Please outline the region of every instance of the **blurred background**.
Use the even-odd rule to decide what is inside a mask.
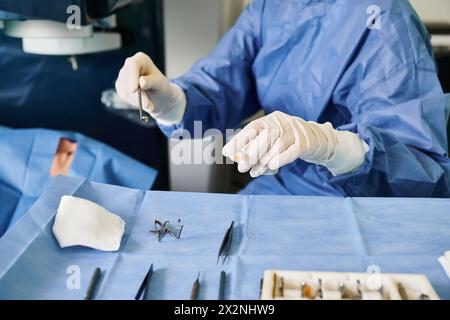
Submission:
[[[165,9],[166,70],[169,77],[175,78],[187,71],[195,61],[209,53],[223,34],[234,22],[243,8],[251,2],[250,0],[190,0],[186,1],[174,0],[165,0]],[[199,165],[176,166],[172,164],[170,168],[170,185],[173,190],[211,192],[235,192],[243,188],[249,180],[248,174],[240,174],[233,166]],[[445,92],[450,92],[450,0],[435,0],[429,1],[417,0],[410,1],[426,24],[431,34],[440,73],[441,82]],[[189,144],[191,142],[185,141],[183,143]]]
[[[137,120],[135,112],[130,112],[116,97],[113,89],[116,76],[126,57],[140,50],[150,55],[160,69],[165,71],[169,78],[174,78],[188,71],[194,62],[208,54],[251,0],[50,0],[34,1],[0,0],[0,126],[12,128],[42,128],[77,132],[94,139],[158,171],[158,175],[152,189],[200,192],[235,192],[245,186],[249,176],[239,174],[233,165],[175,165],[169,161],[169,154],[175,143],[182,143],[192,147],[192,141],[173,142],[167,140],[152,121],[144,125]],[[432,6],[428,0],[410,0],[425,22],[431,34],[439,67],[442,85],[446,92],[450,92],[450,0],[432,0]],[[52,24],[31,24],[35,19],[63,23],[67,18],[66,8],[74,3],[81,8],[81,23],[83,27],[78,38],[69,40]],[[94,41],[88,42],[82,33],[95,34]],[[116,173],[127,174],[127,167],[113,169]],[[59,146],[71,145],[66,143]]]

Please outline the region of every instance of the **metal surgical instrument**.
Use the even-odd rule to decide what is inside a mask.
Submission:
[[[275,272],[273,276],[273,281],[272,298],[275,298],[277,295],[281,297],[284,297],[284,278],[282,277],[278,277],[278,276]]]
[[[135,300],[140,300],[143,294],[143,300],[148,300],[149,296],[149,288],[153,272],[153,265],[152,263],[146,275],[141,284],[135,297]]]
[[[322,279],[319,278],[318,281],[319,284],[317,294],[320,299],[323,299],[323,294],[322,283]]]
[[[357,294],[351,298],[353,299],[351,300],[361,300],[362,298],[362,293],[361,284],[360,280],[357,280],[357,284],[356,288],[357,290]]]
[[[301,284],[301,296],[302,298],[306,298],[310,299],[312,296],[312,291],[310,286],[304,281]]]
[[[221,271],[220,278],[220,282],[219,291],[218,300],[225,300],[225,295],[226,277],[226,273],[225,271]]]
[[[402,283],[398,283],[397,285],[397,289],[400,296],[402,300],[409,300],[409,298],[404,287]]]
[[[223,264],[228,256],[229,255],[233,236],[234,221],[232,221],[230,226],[227,230],[224,237],[221,245],[219,251],[217,258],[217,263],[219,263],[220,256],[224,256],[222,263]]]
[[[155,220],[155,229],[149,231],[156,234],[158,238],[158,241],[161,241],[165,234],[169,234],[177,239],[179,239],[181,235],[184,225],[180,225],[181,221],[179,218],[177,221],[179,227],[178,229],[174,227],[173,226],[170,222],[171,221],[165,221],[163,224],[160,220]]]
[[[97,267],[94,272],[90,282],[89,285],[88,289],[85,296],[85,300],[92,300],[96,290],[100,277],[101,273],[101,269]]]
[[[279,292],[281,297],[284,297],[284,278],[282,277],[280,277],[280,281]]]
[[[339,290],[341,295],[341,299],[345,299],[346,297],[346,288],[344,283],[339,283]]]
[[[140,86],[138,88],[138,100],[139,112],[141,121],[146,122],[148,122],[149,118],[146,114],[145,116],[143,112],[142,101],[142,90]]]
[[[259,298],[261,301],[263,287],[264,283],[264,279],[262,277],[260,280],[259,294]]]
[[[191,292],[191,300],[197,300],[200,288],[200,283],[199,279],[200,275],[200,273],[199,271],[197,278],[194,283]]]
[[[273,281],[272,294],[272,298],[273,300],[276,296],[277,286],[277,275],[275,272],[273,275]]]
[[[430,300],[430,297],[429,296],[425,294],[421,294],[419,297],[419,300]]]

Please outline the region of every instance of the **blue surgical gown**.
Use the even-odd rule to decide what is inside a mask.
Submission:
[[[280,169],[277,175],[257,178],[241,192],[247,194],[277,194],[355,196],[450,197],[450,163],[448,158],[446,129],[450,104],[450,96],[444,94],[438,79],[436,67],[427,31],[407,0],[380,0],[376,2],[381,11],[379,16],[380,28],[367,28],[373,18],[370,7],[375,2],[362,0],[256,0],[249,6],[211,54],[194,65],[190,71],[174,81],[184,90],[187,98],[187,107],[182,121],[178,125],[161,127],[169,137],[175,129],[183,128],[193,132],[195,121],[202,121],[203,130],[210,128],[224,129],[237,127],[241,121],[262,108],[268,113],[278,110],[304,119],[323,123],[329,121],[339,130],[349,130],[356,133],[367,142],[370,148],[363,165],[355,172],[334,176],[324,167],[298,160]]]

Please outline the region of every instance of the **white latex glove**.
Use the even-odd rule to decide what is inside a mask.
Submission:
[[[325,166],[334,175],[344,174],[356,170],[363,164],[365,155],[369,149],[367,145],[358,135],[348,131],[336,131],[330,123],[320,124],[311,121],[307,122],[300,118],[288,115],[280,111],[276,111],[249,124],[226,144],[222,151],[223,155],[238,163],[238,170],[243,173],[251,169],[250,176],[256,177],[271,171],[276,171],[281,167],[300,158],[308,162]]]
[[[118,95],[126,102],[138,108],[138,87],[140,86],[142,90],[142,101],[143,109],[147,112],[160,123],[166,125],[171,125],[180,122],[183,116],[186,105],[186,99],[183,90],[178,86],[169,82],[169,81],[154,64],[150,57],[140,51],[133,56],[126,59],[124,65],[120,71],[115,85]]]

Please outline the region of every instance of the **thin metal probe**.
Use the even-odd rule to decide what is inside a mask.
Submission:
[[[339,286],[339,290],[341,294],[341,299],[345,299],[346,298],[345,291],[346,290],[345,285],[344,283],[340,283]]]
[[[301,289],[301,298],[304,298],[305,296],[305,292],[304,292],[306,287],[306,283],[304,280],[301,284],[300,291]]]
[[[263,278],[260,279],[259,294],[259,299],[261,300],[263,288],[264,280]]]

